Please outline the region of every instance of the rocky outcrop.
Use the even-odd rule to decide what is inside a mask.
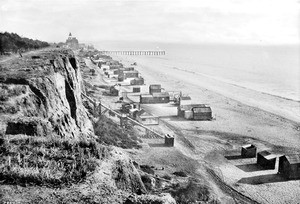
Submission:
[[[81,93],[84,91],[78,63],[74,54],[71,50],[57,50],[39,51],[21,58],[9,61],[1,65],[0,70],[0,133],[11,135],[20,134],[45,136],[54,134],[63,137],[78,137],[82,135],[89,137],[93,134],[93,127],[82,104]]]

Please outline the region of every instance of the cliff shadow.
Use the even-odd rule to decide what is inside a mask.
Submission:
[[[268,175],[264,175],[249,177],[240,179],[237,183],[240,183],[254,185],[258,185],[262,184],[271,183],[284,182],[289,180],[285,178],[278,174],[266,174]]]
[[[245,172],[253,172],[257,171],[270,170],[265,168],[264,168],[259,165],[255,163],[251,163],[253,164],[246,164],[240,165],[236,165],[236,167],[244,171]]]
[[[240,155],[228,155],[224,157],[228,160],[232,160],[245,159],[245,158]]]

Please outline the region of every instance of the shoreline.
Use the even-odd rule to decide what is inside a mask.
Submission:
[[[214,189],[213,191],[222,201],[224,194],[231,196],[231,189],[260,203],[265,203],[264,197],[272,203],[281,203],[286,200],[295,203],[300,198],[296,192],[299,187],[299,180],[293,181],[288,181],[280,179],[277,173],[277,169],[267,170],[262,170],[256,167],[256,171],[252,169],[256,164],[256,158],[231,160],[226,158],[239,154],[241,146],[248,144],[254,144],[259,151],[267,150],[279,157],[284,154],[294,154],[300,152],[300,142],[299,138],[300,124],[267,111],[255,106],[251,106],[232,97],[228,97],[227,92],[222,93],[223,87],[219,88],[220,84],[211,85],[212,82],[202,77],[200,80],[190,73],[186,74],[182,78],[182,72],[177,72],[155,64],[146,64],[136,61],[135,70],[139,71],[145,81],[146,86],[158,83],[167,91],[179,91],[190,96],[194,102],[210,104],[215,119],[211,121],[199,121],[187,120],[177,117],[176,108],[173,104],[141,104],[144,110],[159,118],[161,122],[159,126],[163,132],[171,132],[175,137],[174,149],[167,149],[157,146],[153,146],[153,142],[143,140],[144,144],[142,149],[131,155],[133,159],[153,166],[162,165],[169,168],[175,165],[176,168],[188,170],[192,167],[187,164],[182,163],[173,155],[174,151],[190,160],[194,161],[193,165],[194,170],[190,172],[197,179],[199,175]],[[119,61],[125,66],[130,66],[135,61],[112,55],[110,56]],[[238,96],[248,100],[247,94]],[[285,189],[296,189],[291,193]],[[257,184],[259,178],[262,183]],[[272,195],[285,195],[283,196],[269,196]],[[207,172],[212,170],[214,174]]]
[[[167,91],[182,91],[185,95],[187,92],[194,102],[209,104],[213,111],[213,116],[217,119],[212,121],[189,121],[178,118],[174,106],[161,104],[153,105],[144,105],[145,110],[158,117],[172,129],[178,137],[176,148],[188,157],[197,161],[199,166],[197,171],[206,174],[203,165],[213,169],[222,179],[226,185],[260,203],[265,203],[266,199],[273,203],[280,203],[288,201],[295,204],[300,199],[296,189],[299,189],[299,180],[289,181],[282,179],[277,173],[278,164],[275,169],[270,170],[252,169],[256,162],[256,158],[231,160],[226,159],[226,156],[239,154],[241,146],[248,144],[252,144],[256,146],[259,151],[267,150],[279,157],[284,154],[299,154],[300,150],[300,141],[299,137],[300,127],[300,123],[295,121],[297,117],[286,118],[281,115],[288,115],[278,111],[273,111],[272,107],[267,111],[251,103],[248,93],[240,95],[238,91],[232,93],[222,92],[225,89],[218,84],[213,86],[210,80],[199,80],[199,77],[195,80],[191,74],[186,74],[184,80],[182,80],[182,72],[178,73],[167,70],[162,66],[146,65],[137,61],[137,66],[134,68],[139,71],[144,78],[147,85],[158,83]],[[133,61],[123,59],[112,56],[113,58],[118,60],[126,66],[130,66]],[[195,147],[191,150],[181,137],[183,136],[190,143]],[[206,176],[207,181],[214,185],[214,178],[210,175]],[[258,95],[256,93],[249,96],[261,97],[265,95],[262,94]],[[276,99],[276,103],[280,103],[282,99]],[[291,192],[286,189],[294,188],[295,190]],[[264,96],[273,100],[273,96]],[[280,197],[275,195],[285,195]]]
[[[141,72],[142,76],[146,70],[148,78],[151,71],[167,75],[186,84],[195,85],[214,92],[221,95],[237,101],[249,106],[260,109],[267,112],[291,121],[292,122],[298,124],[300,127],[300,101],[298,101],[279,96],[266,93],[245,87],[225,82],[220,81],[195,72],[191,71],[184,70],[176,67],[170,67],[163,65],[159,65],[155,64],[151,65],[147,64],[141,60],[140,62],[133,58],[111,55],[113,57],[129,66],[134,62],[137,61],[138,65],[136,68]],[[183,74],[189,75],[183,78],[182,75]],[[192,76],[196,74],[198,77]],[[164,68],[168,71],[163,71]],[[185,79],[189,78],[190,80]]]

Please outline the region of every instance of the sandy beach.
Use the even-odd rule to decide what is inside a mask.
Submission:
[[[210,104],[213,111],[214,120],[210,121],[189,121],[176,117],[176,108],[173,104],[143,105],[144,109],[159,117],[163,124],[173,131],[177,135],[175,147],[177,149],[186,156],[191,159],[197,161],[200,174],[204,174],[203,168],[208,166],[217,172],[224,182],[233,188],[256,201],[260,203],[297,203],[300,198],[299,192],[300,180],[294,180],[288,181],[277,175],[277,167],[273,170],[268,170],[260,169],[255,166],[256,159],[227,159],[231,156],[240,154],[240,149],[242,145],[250,143],[256,145],[259,151],[267,150],[274,154],[279,156],[283,154],[300,152],[300,131],[299,102],[284,99],[265,94],[243,89],[228,84],[220,83],[215,80],[193,73],[178,69],[157,64],[143,64],[143,60],[134,60],[139,64],[134,68],[139,71],[144,78],[147,85],[157,83],[161,84],[166,91],[181,91],[186,94],[189,94],[194,102],[201,103]],[[112,56],[128,66],[134,62],[127,57]],[[156,150],[146,150],[149,151],[158,151]]]

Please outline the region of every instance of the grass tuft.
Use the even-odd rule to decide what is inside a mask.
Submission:
[[[98,121],[94,123],[94,129],[95,133],[97,136],[97,141],[100,143],[108,145],[112,145],[117,146],[123,148],[140,148],[140,146],[138,143],[138,139],[133,130],[132,127],[129,126],[125,128],[122,128],[118,126],[110,119],[105,116],[101,116]]]
[[[96,169],[99,161],[109,155],[109,149],[92,140],[88,141],[78,141],[69,139],[53,138],[54,137],[47,138],[23,136],[22,137],[6,138],[2,137],[0,140],[0,182],[8,184],[16,184],[24,186],[29,185],[45,185],[51,187],[61,187],[80,182]]]

